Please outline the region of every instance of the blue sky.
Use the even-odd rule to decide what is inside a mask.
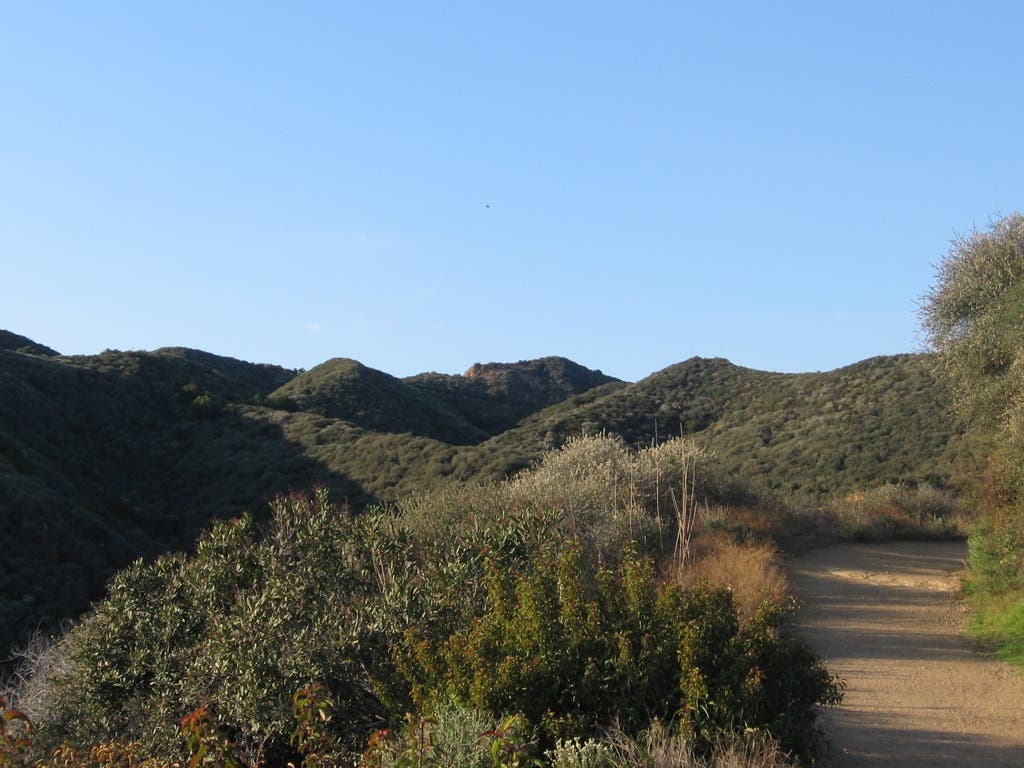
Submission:
[[[72,354],[181,345],[254,361],[308,368],[334,356],[351,357],[399,376],[425,371],[461,372],[473,363],[562,355],[630,381],[694,355],[721,356],[750,367],[788,371],[821,370],[921,347],[915,309],[953,235],[1020,208],[1024,153],[1021,148],[1024,5],[1006,2],[608,3],[459,2],[133,3],[7,3],[0,12],[0,326]]]

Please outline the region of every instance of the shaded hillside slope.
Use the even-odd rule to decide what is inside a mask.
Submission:
[[[44,358],[0,350],[0,528],[7,543],[0,579],[0,648],[39,624],[45,627],[80,610],[100,594],[107,577],[136,558],[188,546],[213,517],[234,516],[249,508],[262,509],[266,497],[289,487],[322,482],[340,496],[361,494],[359,487],[307,457],[302,447],[288,442],[270,422],[250,419],[223,406],[231,397],[257,397],[290,374],[278,368],[240,365],[235,361],[171,352],[147,354],[108,353],[91,358]],[[260,452],[258,465],[248,459],[253,447]]]
[[[526,392],[504,392],[468,378],[454,396],[432,395],[430,385],[409,384],[351,361],[332,361],[307,373],[249,363],[180,347],[144,352],[107,351],[97,356],[61,357],[24,337],[8,333],[0,340],[20,351],[0,350],[0,530],[19,545],[8,554],[0,578],[0,649],[81,610],[101,594],[108,576],[137,558],[188,547],[213,518],[235,516],[248,509],[260,516],[273,495],[318,484],[328,487],[333,497],[359,507],[375,499],[415,490],[452,472],[453,443],[485,440],[489,434],[460,414],[458,403],[476,392],[481,403],[495,403],[497,415],[481,423],[500,423],[511,412],[529,413],[550,401],[560,385],[549,370],[525,362],[523,374],[535,382]],[[419,430],[445,438],[445,442],[411,434]],[[551,374],[552,384],[537,380]]]

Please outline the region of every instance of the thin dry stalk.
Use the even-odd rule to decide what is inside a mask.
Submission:
[[[663,525],[660,502],[661,476],[661,461],[659,456],[655,462],[655,514],[657,522],[659,537],[659,551],[663,553],[665,549]],[[658,448],[658,423],[655,417],[654,424],[654,436],[652,448]]]
[[[696,520],[696,498],[692,489],[694,469],[692,456],[686,452],[682,457],[681,468],[681,500],[676,498],[674,490],[670,487],[670,494],[677,520],[677,534],[674,553],[674,561],[677,569],[682,569],[691,560],[691,543]]]

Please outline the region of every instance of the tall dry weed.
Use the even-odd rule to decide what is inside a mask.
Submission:
[[[704,470],[704,453],[691,441],[679,438],[639,451],[630,450],[619,438],[603,434],[570,438],[563,447],[547,454],[539,464],[519,474],[507,484],[508,499],[515,509],[558,510],[562,520],[562,533],[592,545],[603,558],[614,557],[627,543],[642,551],[670,548],[677,541],[681,507],[700,489]]]

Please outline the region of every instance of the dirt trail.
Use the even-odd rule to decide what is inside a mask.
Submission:
[[[825,729],[833,745],[832,765],[841,768],[866,766],[941,767],[1024,766],[1024,675],[977,651],[960,635],[965,614],[954,598],[966,551],[962,543],[901,542],[881,544],[849,544],[813,551],[798,558],[790,567],[794,591],[804,602],[799,621],[805,637],[826,662],[829,669],[845,679],[847,688],[843,704],[825,716]]]

